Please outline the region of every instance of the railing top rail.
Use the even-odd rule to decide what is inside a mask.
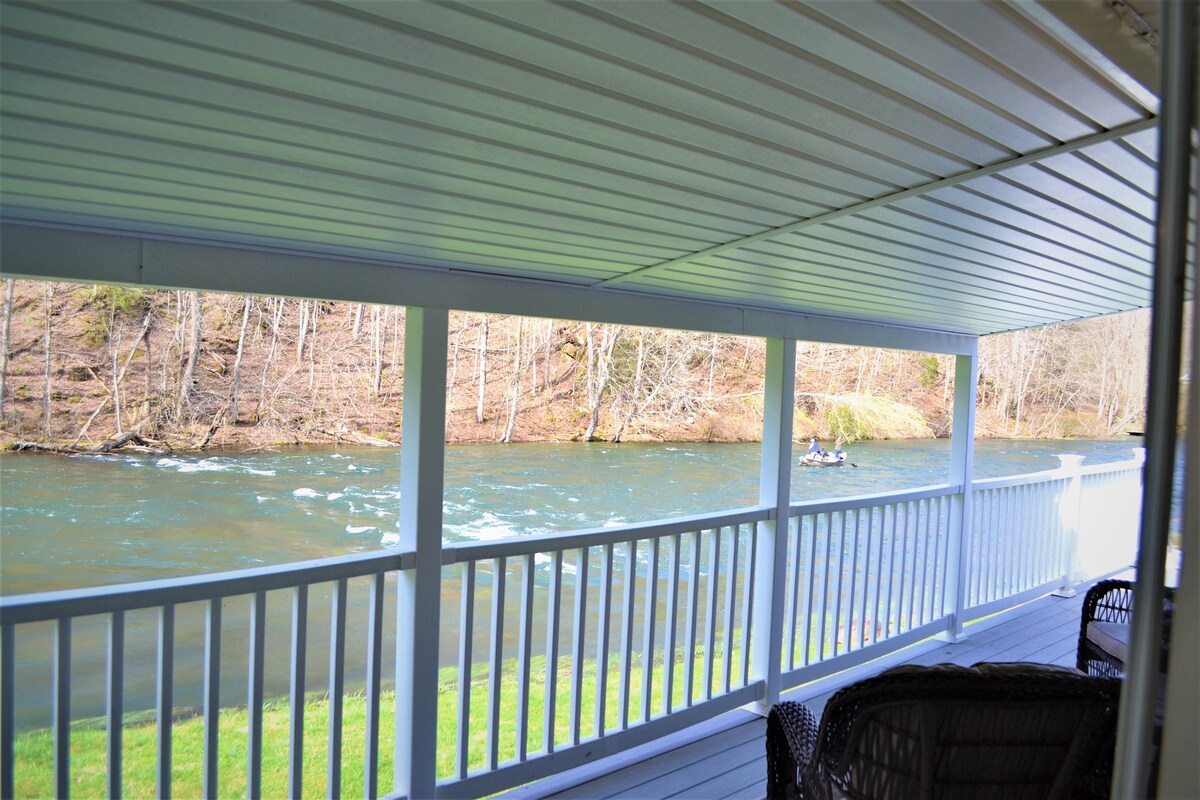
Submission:
[[[940,484],[896,492],[882,492],[832,499],[798,501],[790,503],[790,517],[812,514],[852,510],[952,495],[961,492],[961,484]]]
[[[981,491],[1025,485],[1031,485],[1068,479],[1078,473],[1057,469],[1017,475],[983,479],[972,480],[972,491]]]
[[[1135,458],[1123,461],[1086,465],[1065,469],[1061,467],[1037,472],[983,479],[977,479],[972,482],[972,491],[977,491],[1048,482],[1072,477],[1105,474],[1111,474],[1142,469],[1142,460]]]
[[[531,537],[516,537],[484,542],[457,542],[443,544],[443,565],[503,557],[511,557],[620,543],[761,521],[772,518],[773,509],[763,506],[754,506],[727,511],[680,517],[609,527],[599,527]]]
[[[216,573],[97,587],[17,595],[0,598],[0,624],[6,625],[156,607],[163,605],[199,601],[375,574],[385,571],[411,569],[415,562],[414,554],[390,550],[363,553]]]

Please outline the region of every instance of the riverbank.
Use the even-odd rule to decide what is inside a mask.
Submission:
[[[169,451],[247,451],[315,444],[397,445],[401,435],[405,309],[347,303],[13,281],[13,301],[4,308],[6,338],[0,350],[0,446],[21,442],[89,451],[130,432]],[[764,340],[678,331],[452,312],[447,355],[447,441],[454,443],[595,441],[750,442],[761,437]],[[981,341],[977,432],[984,437],[1045,438],[1111,435],[1137,423],[1144,400],[1144,326],[1141,317],[1120,315],[1083,323],[991,337]],[[797,348],[795,436],[854,441],[947,436],[953,395],[953,360],[950,356],[799,342]]]

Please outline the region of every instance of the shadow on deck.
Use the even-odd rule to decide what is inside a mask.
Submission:
[[[748,711],[738,710],[656,741],[515,790],[502,796],[511,800],[587,798],[637,798],[641,800],[684,798],[699,800],[765,797],[765,719]],[[787,692],[784,699],[803,701],[819,716],[830,696],[843,686],[895,665],[953,663],[968,666],[981,661],[1013,662],[1018,661],[1074,666],[1082,602],[1087,587],[1081,587],[1074,598],[1044,597],[967,627],[968,638],[956,644],[929,639],[892,655]]]

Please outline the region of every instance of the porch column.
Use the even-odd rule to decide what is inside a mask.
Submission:
[[[781,687],[782,630],[784,611],[784,591],[792,454],[792,427],[795,387],[795,341],[790,339],[767,339],[763,433],[761,453],[759,505],[773,508],[773,519],[759,523],[757,553],[753,591],[754,615],[752,624],[751,679],[765,681],[765,693],[758,703],[757,710],[764,715],[779,698]]]
[[[435,796],[437,694],[445,429],[445,406],[448,310],[409,307],[406,311],[399,526],[400,548],[416,553],[415,569],[400,571],[398,588],[394,791],[416,800]]]
[[[936,637],[948,641],[959,641],[966,637],[963,630],[967,578],[969,573],[969,546],[972,524],[972,506],[971,485],[973,478],[974,436],[978,375],[978,346],[976,341],[969,354],[955,356],[955,390],[951,437],[950,483],[961,487],[960,492],[952,496],[949,521],[946,584],[953,592],[947,594],[944,612],[951,615],[948,629]]]

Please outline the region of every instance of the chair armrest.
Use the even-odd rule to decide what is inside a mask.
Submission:
[[[817,741],[818,721],[811,711],[801,703],[786,701],[775,704],[770,710],[767,722],[767,800],[777,800],[797,796],[798,769],[803,765],[811,765]]]

